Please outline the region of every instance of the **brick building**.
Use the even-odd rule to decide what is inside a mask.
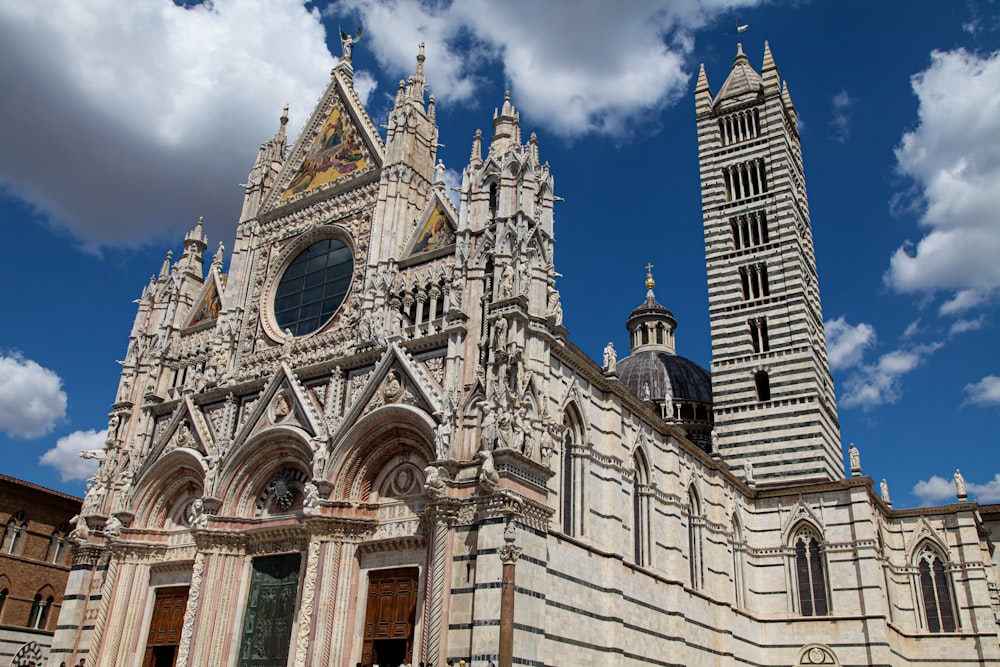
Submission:
[[[71,563],[69,539],[70,521],[80,511],[82,499],[0,474],[0,527],[3,536],[0,545],[0,665],[27,665],[33,660],[40,665],[48,652],[62,602]]]

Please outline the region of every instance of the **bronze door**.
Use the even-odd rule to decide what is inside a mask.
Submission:
[[[417,591],[418,567],[374,571],[369,574],[368,596],[364,632],[364,642],[361,663],[366,666],[376,664],[396,665],[405,662],[412,662],[413,640]]]
[[[252,575],[238,663],[238,667],[285,667],[289,652],[292,626],[294,622],[300,563],[300,553],[254,559]]]
[[[157,588],[155,592],[155,598],[146,647],[143,659],[143,667],[174,667],[188,596],[188,586],[179,587]]]

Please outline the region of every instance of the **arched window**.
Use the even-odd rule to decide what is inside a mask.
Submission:
[[[689,553],[689,578],[692,588],[702,588],[704,584],[703,562],[701,532],[702,522],[700,499],[696,490],[693,486],[689,489],[688,498],[688,531]]]
[[[573,455],[573,449],[581,444],[583,439],[583,430],[580,426],[580,421],[573,408],[568,408],[564,422],[565,435],[563,440],[561,466],[561,522],[563,532],[569,535],[583,535],[585,531],[584,480],[582,469],[583,459]]]
[[[650,489],[651,479],[649,466],[642,449],[636,449],[633,459],[633,466],[634,470],[632,499],[633,503],[633,556],[635,564],[647,567],[650,563],[650,522],[651,518],[650,505]]]
[[[813,531],[805,526],[798,530],[793,539],[795,570],[795,578],[800,613],[804,616],[824,616],[829,614],[828,599],[823,558],[819,539]]]
[[[918,571],[920,598],[927,630],[931,632],[953,632],[957,629],[949,577],[941,557],[930,545],[925,545],[918,557]]]
[[[734,601],[736,607],[745,607],[744,563],[746,548],[742,528],[740,524],[738,516],[734,513],[732,520],[732,545],[733,567]]]
[[[9,593],[9,589],[5,587],[0,592],[0,625],[3,621],[3,613],[5,606],[6,600]]]
[[[19,511],[12,516],[8,522],[5,537],[4,551],[9,554],[16,555],[20,553],[23,545],[24,534],[27,527],[27,521],[24,511]]]
[[[754,375],[754,381],[758,401],[763,402],[769,401],[771,398],[770,386],[768,373],[762,370],[756,372]]]
[[[51,563],[58,564],[66,552],[66,538],[68,531],[68,525],[64,522],[51,535],[46,561]]]

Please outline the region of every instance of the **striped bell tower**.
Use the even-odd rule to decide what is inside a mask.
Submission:
[[[786,85],[782,81],[766,41],[761,74],[755,72],[739,44],[730,74],[714,98],[702,64],[695,93],[712,341],[712,380],[716,430],[713,446],[738,475],[750,476],[758,483],[842,478],[844,474],[835,393],[829,369],[796,113]]]

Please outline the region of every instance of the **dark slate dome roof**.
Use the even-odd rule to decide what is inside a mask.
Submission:
[[[712,403],[712,387],[710,374],[696,363],[686,358],[660,350],[648,349],[634,353],[617,362],[617,372],[621,381],[637,395],[642,397],[645,384],[649,384],[651,397],[654,401],[662,401],[667,393],[668,382],[673,400],[686,400]]]

